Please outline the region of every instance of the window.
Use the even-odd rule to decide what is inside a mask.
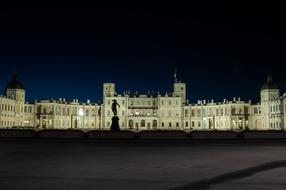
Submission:
[[[245,114],[248,114],[248,107],[245,107],[244,110]]]
[[[236,110],[235,110],[234,106],[232,109],[231,107],[231,114],[234,115]]]
[[[185,117],[188,117],[188,110],[185,110]]]
[[[164,122],[163,123],[162,121],[161,126],[164,127]]]
[[[176,122],[176,127],[179,127],[179,122]]]
[[[152,124],[153,128],[157,128],[157,120],[153,120]]]
[[[172,123],[170,121],[169,123],[169,127],[172,127]]]
[[[145,120],[141,120],[140,125],[140,127],[145,127]]]
[[[129,120],[129,128],[132,129],[133,127],[133,120]]]
[[[198,127],[201,127],[201,123],[202,122],[198,121]]]
[[[192,127],[195,127],[195,123],[196,122],[192,121]]]
[[[188,121],[186,121],[185,124],[186,127],[188,127]]]

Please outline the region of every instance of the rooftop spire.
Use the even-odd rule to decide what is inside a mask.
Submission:
[[[267,77],[267,83],[273,82],[272,77],[272,76],[268,74]]]
[[[278,86],[274,83],[271,75],[267,75],[267,79],[266,83],[263,84],[261,88],[261,90],[272,89],[278,89]]]
[[[174,79],[177,84],[177,68],[175,67]]]

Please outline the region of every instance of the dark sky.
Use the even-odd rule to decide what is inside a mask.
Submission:
[[[99,6],[89,10],[79,10],[61,11],[40,10],[36,12],[21,12],[1,11],[0,50],[0,88],[4,89],[6,84],[15,70],[19,72],[20,78],[26,88],[28,100],[57,97],[70,99],[75,98],[82,100],[90,99],[94,101],[102,100],[102,82],[116,82],[118,92],[125,90],[144,92],[151,90],[165,92],[171,92],[175,66],[178,71],[178,78],[187,83],[188,95],[191,102],[201,99],[214,99],[220,101],[224,98],[231,99],[239,96],[245,100],[251,99],[255,101],[259,99],[259,90],[268,73],[272,74],[275,81],[284,93],[286,86],[285,70],[283,65],[285,64],[285,20],[281,5],[265,5],[261,4],[234,5],[216,4],[206,6],[202,4],[160,7],[135,6],[130,8],[122,6],[113,8],[109,7]]]

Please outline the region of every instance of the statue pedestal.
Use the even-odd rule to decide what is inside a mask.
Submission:
[[[112,118],[111,131],[120,131],[119,122],[119,118],[117,116],[113,116]]]

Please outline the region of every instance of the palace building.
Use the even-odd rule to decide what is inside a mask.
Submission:
[[[221,102],[200,100],[195,103],[190,103],[187,99],[186,88],[186,84],[175,79],[172,92],[164,94],[149,92],[145,94],[141,94],[126,92],[120,94],[116,92],[115,83],[103,83],[103,104],[92,103],[89,99],[85,102],[80,102],[76,99],[67,102],[65,98],[36,101],[29,103],[25,101],[25,90],[24,86],[15,75],[7,85],[5,91],[5,95],[0,95],[0,128],[24,128],[47,129],[71,129],[94,130],[110,130],[113,114],[111,106],[114,99],[120,106],[118,109],[119,124],[121,130],[141,131],[144,130],[181,130],[185,131],[204,130],[236,131],[249,130],[286,130],[286,93],[281,97],[279,87],[273,82],[272,78],[268,75],[266,83],[262,85],[260,92],[260,102],[252,105],[251,101],[244,101],[239,98],[234,98],[230,100],[225,99]]]

